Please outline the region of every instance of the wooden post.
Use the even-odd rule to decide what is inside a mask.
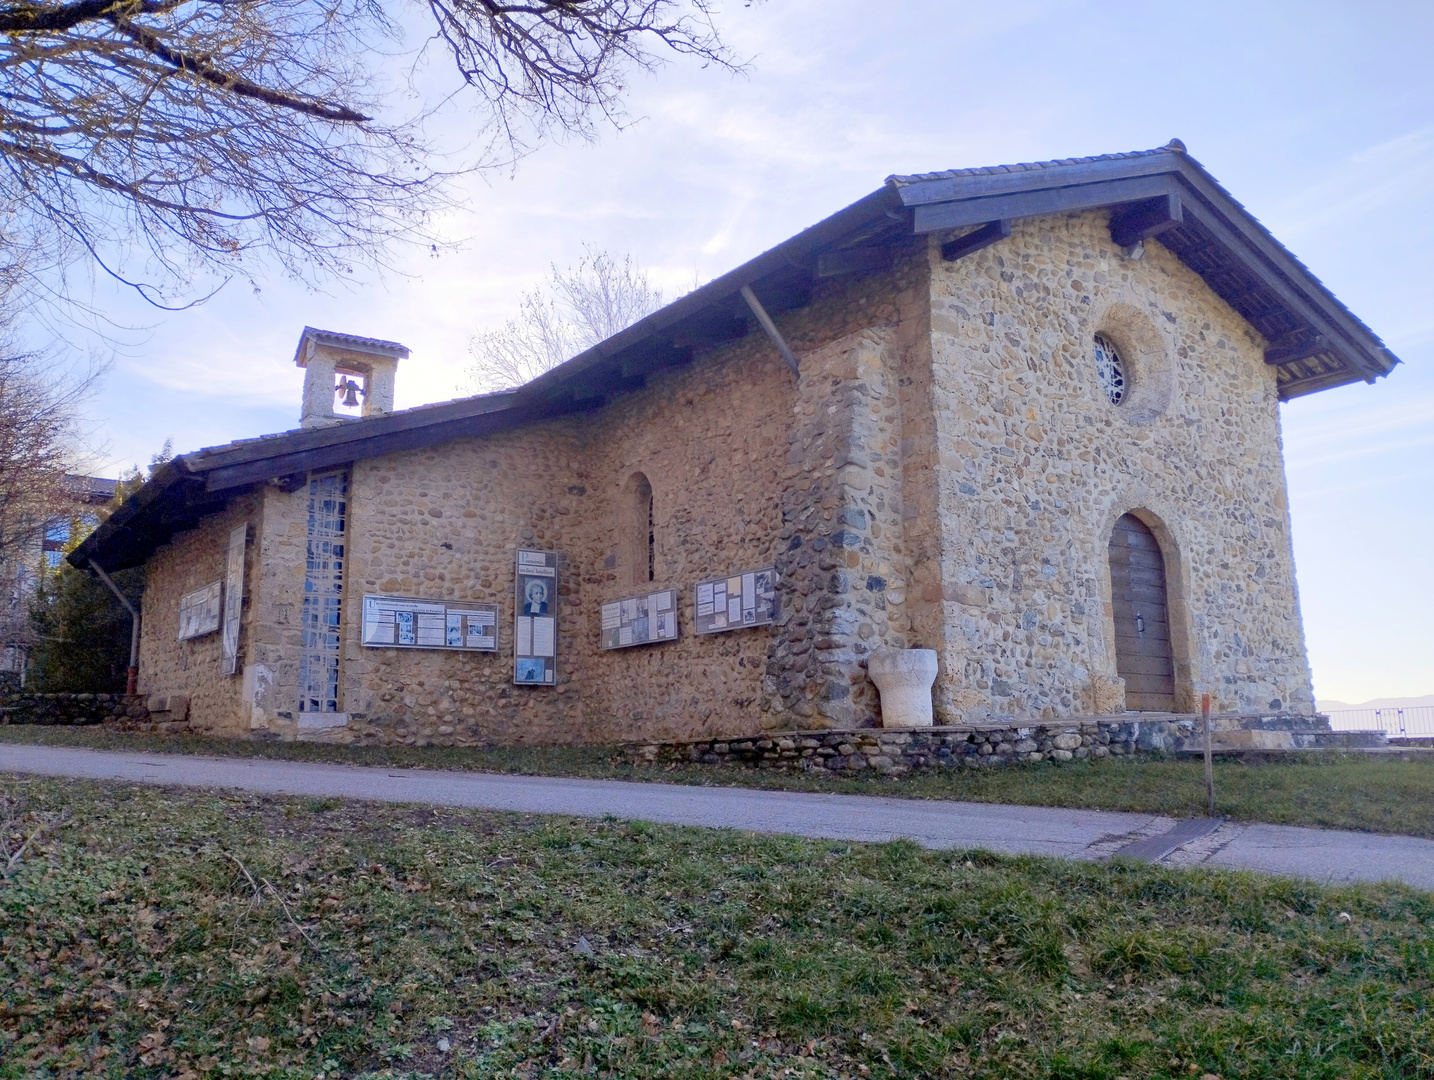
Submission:
[[[752,290],[749,284],[741,287],[740,293],[790,368],[794,376],[800,378],[799,362],[790,348],[781,335],[775,324]]]
[[[1203,694],[1201,700],[1203,739],[1204,772],[1207,801],[1207,816],[1214,817],[1216,810],[1213,770],[1213,763],[1210,718],[1210,694]]]

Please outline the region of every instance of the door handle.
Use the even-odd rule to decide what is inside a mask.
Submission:
[[[1145,627],[1143,617],[1138,613],[1135,618],[1136,628],[1138,634],[1143,634]]]

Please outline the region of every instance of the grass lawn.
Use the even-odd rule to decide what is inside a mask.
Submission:
[[[909,843],[861,845],[629,824],[0,777],[11,851],[46,816],[69,810],[71,821],[38,838],[0,890],[0,1077],[413,1077],[630,1078],[1003,1077],[1053,1080],[1434,1077],[1434,895],[1396,886],[1335,888],[1237,873],[924,851]]]
[[[983,769],[956,769],[886,778],[872,776],[859,779],[683,764],[674,767],[633,765],[611,748],[511,748],[373,747],[212,739],[190,736],[127,736],[92,728],[0,726],[0,741],[312,761],[686,783],[1123,810],[1189,817],[1206,813],[1202,762],[1184,759],[1052,763]],[[1296,762],[1254,766],[1218,760],[1215,767],[1219,813],[1230,818],[1434,837],[1434,761],[1382,760],[1337,754]]]

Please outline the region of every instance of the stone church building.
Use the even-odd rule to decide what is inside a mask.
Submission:
[[[305,328],[295,361],[307,370],[301,428],[186,454],[165,465],[70,557],[79,568],[146,566],[139,679],[142,693],[188,696],[194,725],[219,732],[430,743],[563,743],[693,737],[881,724],[865,660],[878,647],[937,649],[936,722],[1015,722],[1123,712],[1193,711],[1207,692],[1218,711],[1310,713],[1314,708],[1294,570],[1278,411],[1281,400],[1389,374],[1398,359],[1175,141],[1154,151],[894,177],[868,196],[518,389],[393,412],[393,382],[406,349],[397,343]],[[362,416],[335,414],[336,389]]]

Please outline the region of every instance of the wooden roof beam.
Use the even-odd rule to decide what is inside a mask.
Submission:
[[[1237,229],[1247,245],[1246,250],[1256,252],[1265,259],[1270,267],[1291,282],[1307,282],[1311,288],[1310,297],[1300,296],[1304,306],[1327,308],[1330,317],[1321,319],[1326,327],[1315,327],[1337,341],[1348,341],[1354,350],[1351,359],[1360,375],[1368,382],[1388,373],[1399,362],[1398,358],[1321,283],[1278,241],[1197,164],[1187,158],[1177,164],[1181,177],[1195,196],[1186,203],[1202,201],[1233,222],[1237,214],[1248,218],[1249,226]],[[1214,230],[1216,242],[1223,242],[1229,234],[1227,229]],[[1318,293],[1328,300],[1328,305],[1319,304]],[[1380,366],[1372,369],[1370,361]]]
[[[1319,310],[1316,304],[1305,297],[1284,278],[1277,269],[1258,257],[1245,262],[1251,274],[1293,313],[1303,319],[1316,331],[1332,341],[1331,350],[1337,352],[1365,382],[1373,383],[1377,373],[1371,370],[1360,346],[1338,330]],[[1245,246],[1232,228],[1224,223],[1213,210],[1208,210],[1197,199],[1186,202],[1185,210],[1188,217],[1192,217],[1219,243],[1236,252]]]
[[[903,205],[907,207],[965,199],[1014,194],[1056,186],[1071,187],[1147,175],[1170,173],[1184,153],[1172,150],[1168,153],[1048,165],[1041,168],[1007,171],[965,173],[913,181],[903,184],[897,192]]]
[[[790,369],[795,377],[800,378],[800,370],[798,360],[780,333],[773,320],[762,305],[749,285],[742,285],[740,293]]]
[[[1318,376],[1292,379],[1291,381],[1280,383],[1277,390],[1280,400],[1284,401],[1350,383],[1349,372],[1344,370],[1336,370]]]
[[[1137,203],[1122,205],[1111,212],[1109,227],[1113,243],[1122,248],[1128,248],[1159,235],[1183,223],[1183,209],[1180,195],[1173,191],[1164,196]]]
[[[1001,219],[986,224],[957,238],[942,244],[941,251],[943,260],[952,262],[1010,237],[1012,230],[1011,220]]]
[[[1332,343],[1323,335],[1316,334],[1308,336],[1301,335],[1303,340],[1280,339],[1265,350],[1264,359],[1267,364],[1278,365],[1303,360],[1321,354],[1333,351]]]
[[[892,248],[883,245],[840,249],[822,253],[817,256],[815,278],[826,278],[861,272],[886,271],[891,268],[893,260]]]
[[[916,206],[914,212],[914,232],[918,234],[964,227],[996,221],[1099,208],[1115,204],[1154,199],[1177,191],[1178,180],[1171,173],[1034,191]]]

